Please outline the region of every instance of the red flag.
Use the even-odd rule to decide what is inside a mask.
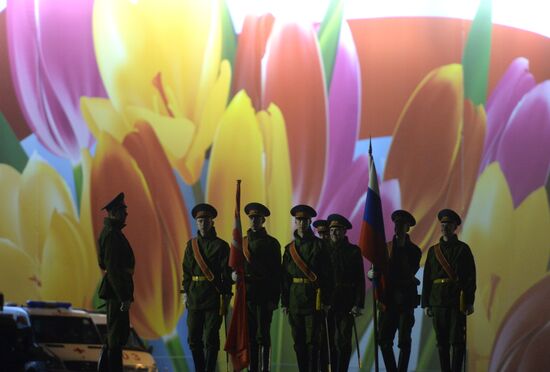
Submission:
[[[240,371],[248,367],[249,363],[249,346],[246,299],[246,293],[244,279],[244,255],[242,249],[242,230],[240,218],[240,179],[237,183],[236,199],[235,220],[231,245],[229,264],[237,274],[238,278],[236,289],[233,312],[225,345],[224,350],[230,354],[234,371]]]
[[[366,196],[365,206],[360,236],[358,244],[361,249],[362,255],[370,261],[378,272],[382,274],[380,281],[374,281],[375,289],[375,294],[378,300],[383,303],[384,285],[384,276],[387,266],[388,257],[383,219],[382,206],[378,183],[376,170],[373,159],[371,146],[369,144],[369,154],[370,158],[369,167],[369,184]]]

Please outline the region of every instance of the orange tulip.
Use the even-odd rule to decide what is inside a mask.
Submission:
[[[138,332],[147,339],[154,339],[172,332],[175,328],[183,310],[179,295],[179,288],[182,275],[181,263],[183,258],[183,249],[190,236],[190,232],[185,205],[169,162],[152,128],[147,123],[137,123],[135,127],[136,131],[127,135],[122,144],[106,132],[101,132],[92,168],[92,191],[91,195],[93,211],[97,211],[118,192],[125,192],[129,215],[126,227],[124,231],[133,248],[136,259],[134,304],[131,310],[131,319]],[[94,230],[97,237],[101,229],[103,217],[98,211],[94,216]]]

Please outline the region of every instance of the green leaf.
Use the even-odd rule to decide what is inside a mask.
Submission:
[[[328,92],[330,87],[338,46],[343,15],[343,0],[331,0],[326,13],[319,29],[318,36],[321,54],[324,68],[326,87]]]
[[[2,113],[0,111],[0,163],[8,164],[20,172],[22,172],[28,162],[28,158],[19,141]]]
[[[492,7],[491,0],[480,0],[479,6],[471,27],[463,55],[462,61],[464,72],[464,97],[471,100],[476,105],[485,104],[487,96],[488,75],[490,62],[491,39],[492,25]]]
[[[220,58],[228,60],[231,66],[232,74],[233,72],[237,46],[237,37],[228,7],[226,1],[223,1],[222,4],[221,14],[222,36],[222,54]]]

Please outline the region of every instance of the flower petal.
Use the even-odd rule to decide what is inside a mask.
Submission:
[[[19,200],[19,196],[21,184],[21,175],[13,168],[5,164],[0,164],[0,205],[2,206],[0,209],[0,238],[10,240],[16,247],[20,247]]]
[[[317,38],[312,27],[291,23],[276,22],[267,45],[262,74],[264,79],[262,88],[263,90],[262,107],[268,107],[270,103],[275,103],[282,111],[286,125],[292,166],[293,196],[294,202],[316,205],[319,199],[326,169],[327,123],[327,102],[323,71]]]
[[[217,208],[216,229],[219,236],[226,241],[231,241],[234,221],[235,200],[233,196],[236,188],[236,180],[242,180],[241,193],[241,205],[243,206],[250,202],[266,203],[266,186],[263,163],[263,156],[264,150],[262,137],[251,101],[245,92],[241,90],[232,100],[222,118],[212,149],[208,171],[206,194],[206,200]]]
[[[292,186],[290,156],[288,146],[287,135],[283,116],[280,110],[275,104],[271,104],[266,111],[262,111],[257,114],[257,119],[260,124],[265,152],[265,172],[267,204],[271,212],[271,217],[267,220],[266,225],[269,232],[274,237],[282,244],[290,240],[292,231],[289,213],[292,206]]]
[[[515,206],[519,205],[523,200],[527,196],[534,190],[545,184],[549,173],[550,160],[547,150],[550,146],[550,81],[545,81],[528,92],[517,105],[504,130],[496,153],[496,157],[510,186]]]
[[[39,291],[40,281],[38,277],[38,266],[35,259],[30,256],[22,249],[18,247],[10,240],[0,237],[0,255],[2,258],[0,261],[0,281],[2,283],[2,291],[4,294],[6,302],[10,302],[23,303],[30,299],[39,299]]]
[[[21,186],[19,198],[20,212],[19,223],[21,227],[28,228],[32,228],[33,233],[21,233],[22,248],[32,257],[36,257],[39,261],[42,256],[42,251],[50,229],[50,221],[54,212],[66,214],[75,219],[77,215],[70,191],[63,178],[51,166],[39,159],[37,155],[33,155],[29,160],[22,174],[21,181]]]
[[[88,97],[81,97],[80,104],[82,114],[90,130],[96,138],[99,138],[101,131],[105,131],[115,138],[117,141],[122,142],[123,139],[132,129],[131,125],[115,110],[112,104],[108,99]]]
[[[261,16],[247,15],[244,21],[241,33],[239,35],[237,51],[235,60],[234,73],[232,84],[232,95],[236,94],[239,90],[245,90],[251,99],[254,107],[256,111],[261,110],[261,64],[265,51],[267,42],[271,32],[275,19],[272,14],[266,14]]]

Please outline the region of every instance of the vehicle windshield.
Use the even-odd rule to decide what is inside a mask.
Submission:
[[[128,340],[128,341],[124,347],[126,349],[138,350],[142,351],[146,349],[143,343],[133,328],[130,329],[130,334]],[[96,326],[100,333],[103,340],[105,340],[107,336],[107,326],[104,324],[97,324]]]
[[[31,318],[31,323],[37,342],[42,343],[84,344],[100,344],[100,337],[94,324],[90,318],[82,317],[45,316],[42,315],[33,315]]]

